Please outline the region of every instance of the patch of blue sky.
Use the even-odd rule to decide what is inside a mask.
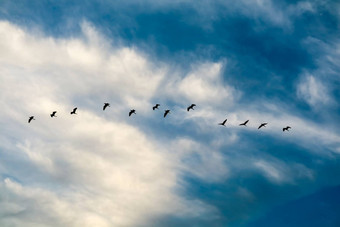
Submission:
[[[336,226],[340,225],[340,220],[337,214],[340,212],[338,204],[339,204],[339,196],[340,190],[339,186],[321,190],[316,192],[311,195],[303,197],[298,199],[281,205],[274,208],[264,216],[255,221],[251,222],[248,226],[256,227],[257,226],[307,226]]]

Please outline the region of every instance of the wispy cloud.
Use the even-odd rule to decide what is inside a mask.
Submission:
[[[135,50],[127,48],[112,48],[88,22],[82,25],[84,38],[60,39],[33,35],[3,20],[0,24],[1,42],[1,104],[7,110],[1,113],[1,124],[8,134],[2,134],[0,139],[9,141],[9,149],[14,150],[13,156],[25,163],[16,171],[10,174],[22,182],[21,184],[7,178],[2,183],[2,193],[11,195],[9,200],[15,201],[10,215],[0,221],[5,225],[26,223],[31,226],[35,226],[34,218],[40,218],[41,225],[68,226],[134,226],[138,223],[147,223],[148,217],[167,214],[198,215],[212,209],[201,201],[190,201],[176,193],[181,188],[178,179],[182,171],[181,158],[175,159],[154,140],[141,131],[125,118],[130,107],[136,107],[140,116],[151,107],[150,101],[165,74],[165,69],[156,67]],[[113,106],[104,112],[100,109],[105,101],[111,102]],[[79,115],[72,117],[69,113],[74,106],[78,106]],[[48,113],[57,109],[57,119],[51,119]],[[35,115],[36,121],[26,124],[29,115]],[[23,169],[29,169],[30,174],[23,177]],[[20,217],[15,212],[23,210],[26,215]],[[7,174],[8,165],[1,174]],[[53,191],[53,187],[60,188]]]
[[[329,105],[333,102],[331,96],[330,98],[329,92],[327,89],[320,80],[316,79],[313,75],[305,75],[303,77],[298,85],[297,90],[297,95],[311,106],[315,108],[319,108],[325,105]]]
[[[231,202],[238,198],[245,198],[246,202],[233,205],[238,213],[229,210],[228,217],[245,218],[255,212],[249,203],[261,204],[267,201],[252,185],[254,175],[274,187],[284,188],[285,184],[305,187],[298,181],[316,181],[319,166],[309,162],[310,157],[326,160],[336,157],[340,146],[339,131],[329,126],[332,122],[316,122],[302,115],[295,106],[267,97],[247,96],[249,91],[242,91],[237,85],[227,82],[226,73],[231,66],[228,58],[216,60],[201,59],[188,63],[186,70],[150,57],[137,47],[118,45],[100,33],[94,25],[85,21],[80,25],[81,33],[75,36],[56,38],[37,30],[33,32],[6,21],[0,21],[0,103],[3,109],[0,113],[0,124],[5,133],[0,134],[0,142],[4,158],[0,160],[1,194],[7,195],[1,199],[0,213],[5,216],[0,223],[6,226],[37,226],[37,222],[42,225],[67,226],[124,226],[149,225],[156,217],[171,216],[184,218],[215,217],[219,215],[219,203],[192,195],[187,191],[191,183],[186,178],[192,178],[204,185],[219,185],[233,192],[227,194],[216,189],[213,194],[226,196]],[[272,26],[287,27],[292,26],[292,19],[306,12],[315,13],[315,3],[302,2],[281,8],[275,1],[232,2],[229,10],[255,20],[260,25],[268,23]],[[319,73],[306,70],[297,85],[297,95],[311,106],[329,105],[335,102],[330,89]],[[216,20],[219,8],[207,1],[198,13],[205,20]],[[193,7],[185,1],[153,3],[150,11],[169,6],[175,8],[182,4]],[[328,50],[327,62],[334,66],[339,54]],[[137,109],[137,115],[130,118],[126,115],[131,108]],[[198,104],[194,111],[187,112],[185,108],[192,103]],[[165,108],[170,108],[172,112],[165,120],[162,115]],[[160,111],[152,111],[151,106],[157,102],[161,103]],[[111,106],[104,113],[101,108],[104,102],[110,102]],[[76,117],[68,114],[76,105],[79,113]],[[258,125],[264,121],[269,123],[265,129],[257,130]],[[283,135],[281,128],[289,125],[293,128]],[[56,119],[50,119],[49,114],[54,110],[58,111]],[[280,154],[277,150],[281,147],[275,143],[288,144]],[[33,114],[37,120],[28,125],[27,120]],[[227,128],[217,125],[227,117]],[[248,127],[240,127],[239,123],[250,120]],[[201,18],[186,18],[185,24]],[[247,105],[239,102],[248,98]],[[301,160],[299,156],[307,156],[306,160]]]

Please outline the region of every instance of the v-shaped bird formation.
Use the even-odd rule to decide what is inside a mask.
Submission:
[[[194,110],[194,107],[196,107],[196,104],[190,104],[186,109],[188,113],[190,110]],[[165,118],[170,114],[170,110],[165,108],[163,116]],[[128,114],[129,118],[130,117],[134,114],[136,114],[136,110],[135,109],[131,109]],[[258,129],[264,128],[268,124],[266,121],[265,123],[261,123],[258,127]],[[155,104],[152,108],[154,111],[160,109],[158,108],[162,105],[158,104]],[[217,124],[226,127],[227,119],[226,119],[219,123]],[[282,130],[283,132],[287,131],[291,131],[289,129],[293,128],[289,126],[285,126],[287,127],[283,127]],[[51,118],[57,117],[57,111],[53,111],[50,115]],[[104,111],[111,105],[108,103],[104,103],[103,107],[103,111]],[[69,113],[72,115],[77,114],[76,112],[78,108],[76,107]],[[249,120],[247,120],[244,122],[239,124],[239,126],[247,126]],[[31,123],[32,120],[37,120],[33,117],[35,116],[30,116],[28,120],[28,123]]]

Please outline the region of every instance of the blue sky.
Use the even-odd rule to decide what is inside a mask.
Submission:
[[[276,1],[272,0],[240,1],[151,1],[77,1],[0,1],[0,101],[2,108],[0,112],[0,226],[255,226],[338,226],[340,222],[337,213],[339,193],[340,113],[339,103],[340,17],[340,4],[336,1]],[[194,111],[187,112],[185,108],[193,102],[197,105]],[[105,101],[112,105],[104,113],[101,109]],[[77,105],[78,116],[70,116],[69,112]],[[171,113],[165,120],[162,115],[165,109],[171,109]],[[56,119],[50,119],[49,115],[54,110],[58,111]],[[247,119],[251,120],[246,128],[238,125]],[[136,109],[137,114],[131,117],[127,115],[130,109]],[[258,124],[268,122],[268,127],[258,130]],[[162,104],[156,112],[150,108],[156,103]],[[27,118],[32,115],[37,119],[28,125]],[[282,128],[288,125],[292,127],[290,132],[282,132]],[[227,117],[226,127],[218,126]]]

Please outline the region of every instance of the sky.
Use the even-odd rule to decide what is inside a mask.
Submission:
[[[340,22],[340,5],[339,1],[257,0],[214,0],[112,1],[108,0],[60,1],[44,0],[18,1],[0,0],[0,225],[4,227],[23,226],[31,227],[60,226],[136,227],[208,226],[219,227],[232,226],[339,226],[340,168]],[[196,104],[195,110],[185,110],[192,103]],[[78,108],[76,116],[70,114],[74,106]],[[128,116],[130,109],[136,109],[136,115]],[[164,119],[163,112],[170,108],[170,114]],[[50,118],[51,111],[57,111],[56,118]],[[103,111],[104,102],[110,103],[110,107]],[[156,103],[161,104],[158,110],[151,110]],[[225,127],[217,125],[227,118]],[[35,120],[28,124],[29,116],[34,116]],[[258,129],[259,124],[268,123],[266,127]],[[238,126],[248,119],[248,126]],[[290,132],[281,130],[290,125]]]

